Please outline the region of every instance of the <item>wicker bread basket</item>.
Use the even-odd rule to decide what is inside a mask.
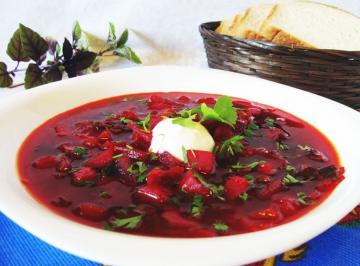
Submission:
[[[256,76],[288,85],[327,97],[356,109],[360,109],[360,52],[354,52],[334,50],[304,49],[304,48],[280,46],[272,43],[243,39],[236,39],[232,37],[218,34],[214,31],[218,26],[220,22],[209,22],[200,25],[199,29],[204,41],[209,67],[237,72]]]

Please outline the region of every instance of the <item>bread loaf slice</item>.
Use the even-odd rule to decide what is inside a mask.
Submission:
[[[237,38],[247,38],[260,40],[267,39],[262,36],[259,31],[265,19],[270,15],[272,11],[275,6],[272,4],[263,4],[254,7],[248,8],[244,15],[243,19],[235,24],[232,29],[231,35]]]
[[[334,49],[351,51],[360,50],[360,18],[345,11],[337,8],[319,3],[307,1],[295,1],[276,5],[272,13],[263,23],[259,31],[260,35],[273,42],[279,44],[302,46],[320,49]]]
[[[217,27],[215,31],[220,34],[228,35],[232,35],[234,25],[238,23],[239,20],[240,22],[243,17],[243,15],[242,14],[238,14],[231,18],[226,20],[221,21],[219,26]]]

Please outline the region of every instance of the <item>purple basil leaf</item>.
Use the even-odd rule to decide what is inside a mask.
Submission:
[[[55,55],[56,51],[56,48],[58,44],[58,42],[54,39],[50,37],[46,37],[48,38],[45,38],[48,44],[49,48],[49,54],[51,55]]]
[[[74,61],[74,64],[76,68],[76,71],[81,71],[90,67],[96,58],[97,56],[97,54],[93,52],[87,51],[78,51],[71,60]]]
[[[28,89],[45,84],[45,82],[42,76],[43,72],[39,67],[37,64],[36,64],[30,63],[32,64],[29,64],[25,74],[25,88]]]
[[[6,64],[2,62],[0,62],[0,88],[9,87],[12,85],[13,81],[13,80],[9,73],[8,73]]]
[[[19,24],[20,33],[20,37],[23,48],[26,55],[36,62],[39,62],[42,56],[47,53],[48,49],[48,45],[45,39],[40,36],[40,35],[29,28],[21,24]]]
[[[47,83],[57,81],[62,79],[62,72],[60,70],[58,65],[55,65],[51,67],[43,74],[43,77]]]
[[[14,33],[8,44],[7,49],[7,53],[12,60],[17,61],[28,62],[30,59],[27,55],[22,44],[20,34],[20,29],[17,29]]]
[[[73,51],[72,46],[70,42],[66,37],[64,40],[64,41],[62,50],[63,54],[65,60],[69,60],[71,59],[73,55]]]

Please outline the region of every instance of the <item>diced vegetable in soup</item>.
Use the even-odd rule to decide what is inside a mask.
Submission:
[[[298,118],[278,109],[236,98],[209,94],[172,92],[168,93],[152,93],[128,95],[106,99],[84,105],[58,115],[35,129],[22,145],[18,157],[18,164],[21,180],[33,197],[59,215],[83,224],[112,231],[151,236],[170,237],[210,237],[246,233],[270,228],[300,218],[322,202],[344,178],[344,169],[340,165],[335,149],[325,136],[312,126]]]

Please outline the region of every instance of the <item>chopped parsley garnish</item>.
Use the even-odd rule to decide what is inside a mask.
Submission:
[[[133,147],[127,144],[125,147],[131,150],[133,150]]]
[[[123,157],[123,154],[118,154],[114,156],[113,155],[112,159],[115,159]]]
[[[256,168],[259,164],[262,164],[266,162],[264,161],[256,161],[248,164],[244,165],[243,165],[238,162],[236,164],[232,165],[231,164],[231,168],[235,169],[239,169],[248,168],[252,169]]]
[[[208,120],[215,120],[229,125],[233,128],[235,124],[237,119],[237,114],[235,106],[234,108],[233,106],[231,98],[230,98],[226,96],[220,96],[217,100],[214,106],[214,108],[209,107],[204,103],[200,104],[200,109],[202,116],[201,122]]]
[[[249,196],[247,195],[249,194],[245,192],[243,193],[238,197],[244,201],[246,201],[247,200]]]
[[[221,153],[225,151],[229,154],[233,156],[234,155],[237,153],[243,152],[242,151],[244,147],[242,143],[240,141],[244,139],[244,136],[238,135],[224,141],[219,150],[220,152]]]
[[[130,218],[119,219],[115,218],[110,221],[110,223],[113,227],[118,228],[132,229],[136,228],[142,219],[143,215],[137,215],[139,216],[128,217]]]
[[[252,175],[248,175],[250,174],[244,176],[250,184],[254,184],[255,180],[254,176]]]
[[[82,157],[86,155],[87,154],[87,150],[83,147],[79,146],[75,146],[77,147],[74,147],[73,152],[76,156]]]
[[[269,127],[275,127],[275,120],[273,118],[267,117],[265,120],[266,125]]]
[[[288,174],[283,178],[282,183],[285,185],[299,184],[304,183],[293,176],[289,174]]]
[[[109,193],[105,191],[100,191],[102,192],[99,192],[98,196],[102,198],[104,198],[108,199],[112,197]]]
[[[285,169],[286,171],[287,172],[291,174],[294,174],[296,171],[295,167],[293,167],[293,166],[288,164],[288,166],[287,164]]]
[[[313,203],[312,200],[310,200],[306,194],[307,193],[302,192],[298,192],[300,193],[297,193],[298,201],[301,205],[311,205]]]
[[[105,224],[103,227],[104,230],[110,231],[114,231],[114,228],[109,224]]]
[[[203,200],[201,195],[195,195],[193,198],[192,204],[192,208],[191,210],[192,216],[197,217],[199,217],[201,215],[203,204]]]
[[[146,172],[148,168],[147,167],[143,162],[139,161],[131,165],[127,170],[130,174],[137,176],[137,182],[140,183],[144,182],[146,177],[145,171]]]
[[[247,127],[244,132],[245,136],[250,137],[254,136],[255,134],[255,132],[254,131],[259,129],[259,126],[253,123],[250,123]]]
[[[142,126],[145,132],[149,132],[149,128],[150,124],[149,124],[151,116],[149,113],[144,119],[144,120],[139,121],[138,124],[138,125]]]
[[[226,232],[229,228],[229,226],[224,223],[214,223],[213,226],[215,230],[222,232]]]
[[[289,150],[289,146],[286,144],[279,142],[277,142],[276,145],[278,150],[280,150],[284,151]]]
[[[297,145],[297,147],[303,151],[305,151],[309,152],[313,149],[312,148],[306,145]]]
[[[133,121],[129,119],[124,117],[121,117],[120,120],[120,122],[126,124],[131,122]]]
[[[211,190],[212,194],[219,199],[223,201],[225,200],[225,198],[221,196],[224,194],[224,186],[222,185],[217,185],[209,183],[198,173],[196,171],[194,174],[197,179],[206,187]]]

